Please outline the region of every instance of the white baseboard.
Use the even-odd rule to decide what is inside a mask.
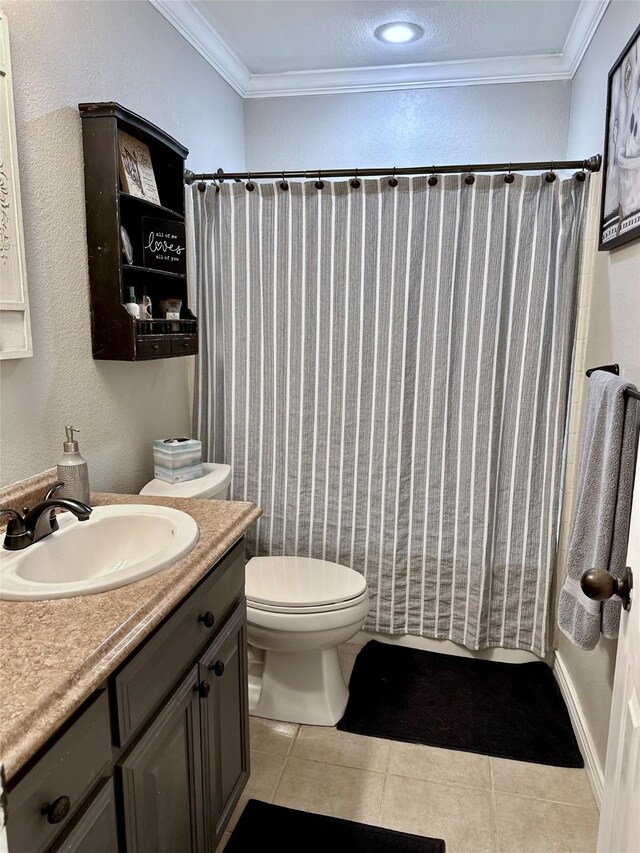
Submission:
[[[591,734],[574,686],[560,652],[556,651],[554,673],[570,715],[576,737],[585,760],[585,767],[598,808],[601,808],[604,780],[604,770],[597,754]]]

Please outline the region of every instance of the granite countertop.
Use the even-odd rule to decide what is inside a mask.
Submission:
[[[198,523],[200,534],[197,544],[187,555],[171,566],[149,577],[117,589],[88,596],[42,601],[0,601],[0,756],[8,780],[19,770],[91,694],[127,657],[191,590],[208,571],[260,516],[261,512],[255,504],[247,502],[159,498],[134,495],[96,494],[91,497],[93,506],[109,504],[145,504],[171,506],[189,513]]]

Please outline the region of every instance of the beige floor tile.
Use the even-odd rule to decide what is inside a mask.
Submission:
[[[339,657],[343,676],[348,685],[354,665],[355,663],[356,655],[344,653],[340,652]]]
[[[251,755],[251,776],[226,829],[232,831],[248,800],[252,798],[270,802],[275,791],[277,783],[286,761],[286,756],[259,752],[252,750]]]
[[[287,759],[287,763],[273,800],[275,804],[377,825],[385,778],[383,773],[299,759],[292,756]]]
[[[224,850],[229,839],[232,833],[229,832],[225,832],[218,846],[215,851],[215,853],[220,853]]]
[[[443,783],[451,783],[471,787],[491,789],[491,781],[489,761],[487,756],[454,750],[450,750],[416,744],[391,742],[389,772],[396,775],[407,776]]]
[[[263,719],[251,716],[250,721],[250,736],[251,748],[261,752],[285,755],[289,752],[299,728],[298,724]]]
[[[491,758],[495,791],[500,792],[590,807],[595,807],[595,803],[585,769],[561,768],[495,758]]]
[[[299,758],[383,772],[387,769],[389,753],[389,741],[381,739],[362,736],[337,730],[332,727],[322,727],[302,726],[294,745],[291,755]]]
[[[447,853],[494,853],[491,792],[487,790],[449,786],[414,778],[390,775],[387,782],[381,819],[381,825],[392,829],[445,839]]]
[[[498,845],[499,853],[584,853],[592,853],[596,848],[598,825],[598,814],[597,809],[547,802],[541,800],[496,793],[496,818]]]
[[[360,652],[363,647],[362,645],[358,643],[351,642],[342,644],[338,647],[340,654],[351,654],[356,655]]]

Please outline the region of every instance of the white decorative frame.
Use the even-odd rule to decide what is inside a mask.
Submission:
[[[33,356],[25,261],[25,257],[15,123],[8,29],[6,17],[0,11],[0,360]]]

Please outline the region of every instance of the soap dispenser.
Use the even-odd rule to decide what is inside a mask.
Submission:
[[[66,440],[63,444],[63,456],[57,464],[57,470],[58,480],[64,483],[64,488],[60,494],[61,497],[77,500],[89,505],[90,494],[87,461],[80,455],[78,443],[74,438],[74,434],[80,431],[71,426],[65,426]]]

